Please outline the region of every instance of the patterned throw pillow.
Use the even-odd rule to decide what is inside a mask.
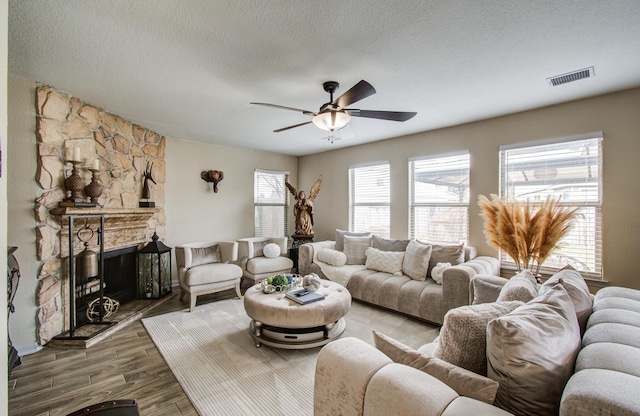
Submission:
[[[257,257],[264,256],[264,252],[263,251],[265,246],[268,244],[272,243],[272,239],[267,239],[269,240],[259,241],[253,242],[254,257]]]
[[[444,319],[434,356],[455,365],[484,376],[487,374],[486,351],[486,334],[488,322],[493,319],[505,315],[524,303],[512,302],[488,303],[458,307],[447,312]]]
[[[429,263],[431,257],[432,249],[431,245],[422,244],[412,239],[407,246],[404,257],[402,268],[403,273],[415,280],[422,281],[426,280]]]
[[[446,384],[460,395],[476,399],[493,405],[498,388],[498,383],[488,378],[481,376],[437,358],[423,354],[401,343],[374,330],[373,332],[375,347],[389,357],[392,361],[413,367],[434,377]]]
[[[370,246],[371,237],[369,236],[355,237],[357,236],[344,236],[344,249],[343,251],[347,258],[346,264],[351,265],[364,265],[366,260],[366,251]]]
[[[191,267],[195,267],[203,264],[220,263],[221,261],[221,257],[218,244],[215,244],[209,247],[193,247],[189,248],[191,255]]]
[[[384,251],[371,247],[370,247],[365,250],[366,260],[365,265],[367,269],[394,274],[397,276],[402,276],[402,267],[404,256],[404,252],[400,251]]]

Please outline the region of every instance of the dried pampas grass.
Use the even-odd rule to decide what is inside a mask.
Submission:
[[[577,215],[577,208],[569,208],[561,206],[558,198],[547,197],[539,206],[526,202],[522,204],[516,201],[508,202],[502,201],[496,194],[490,194],[491,199],[480,194],[478,198],[478,204],[482,210],[481,215],[484,219],[484,233],[490,245],[505,252],[515,261],[518,271],[529,269],[537,274],[541,265],[550,254],[557,248],[560,241],[569,229],[573,220]]]

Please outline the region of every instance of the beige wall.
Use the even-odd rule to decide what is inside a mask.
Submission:
[[[285,171],[289,171],[292,182],[297,180],[297,158],[273,153],[203,143],[172,138],[167,138],[166,160],[167,166],[167,180],[165,184],[165,194],[167,222],[167,244],[173,247],[186,242],[232,240],[254,236],[253,177],[255,168]],[[223,170],[224,178],[219,184],[219,193],[212,192],[212,183],[207,183],[201,179],[200,174],[204,170]],[[174,260],[174,270],[173,279],[177,280]],[[291,230],[294,224],[290,222],[289,227]]]
[[[3,253],[7,253],[7,180],[5,164],[8,158],[7,143],[8,143],[7,130],[8,119],[7,108],[7,100],[8,96],[7,91],[6,81],[4,81],[0,90],[0,140],[2,143],[2,153],[1,157],[2,169],[2,174],[0,180],[0,249]],[[0,79],[7,80],[8,30],[8,0],[0,0]],[[0,375],[0,414],[8,414],[7,383],[6,371],[7,367],[3,366],[4,369]],[[5,333],[7,329],[6,320],[7,302],[5,297],[0,295],[0,333]],[[1,342],[0,351],[0,356],[7,357],[7,345]],[[0,256],[0,269],[6,270],[6,255]]]
[[[315,202],[316,212],[314,229],[317,241],[333,238],[335,228],[348,229],[348,165],[389,159],[391,167],[391,236],[395,238],[408,238],[408,157],[430,155],[465,150],[469,150],[471,156],[470,189],[470,244],[477,247],[481,254],[496,255],[495,251],[486,244],[482,230],[482,222],[476,202],[478,194],[498,193],[498,149],[500,145],[600,131],[604,132],[603,149],[603,191],[604,277],[612,284],[640,289],[640,278],[636,277],[635,257],[640,249],[640,217],[636,214],[640,203],[640,164],[636,161],[640,154],[640,88],[464,125],[303,157],[299,161],[299,182],[308,188],[320,173],[324,176],[321,193]]]

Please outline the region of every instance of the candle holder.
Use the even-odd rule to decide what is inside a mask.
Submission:
[[[72,169],[72,173],[69,177],[65,179],[64,183],[67,191],[71,192],[71,196],[67,198],[68,201],[77,202],[81,202],[84,200],[83,195],[83,191],[85,187],[84,181],[80,174],[79,166],[84,162],[75,160],[68,161],[73,165]]]
[[[98,173],[101,170],[92,168],[88,170],[92,172],[92,180],[89,185],[87,185],[84,189],[85,194],[90,197],[91,202],[97,204],[98,202],[98,198],[101,196],[104,189],[103,185],[99,182],[98,177]]]

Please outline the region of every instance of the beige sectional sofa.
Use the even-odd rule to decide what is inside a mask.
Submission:
[[[575,294],[582,289],[566,275],[546,284],[531,301],[519,304],[513,311],[486,322],[486,343],[487,375],[483,376],[453,365],[432,355],[440,345],[451,316],[447,315],[439,339],[414,351],[393,340],[375,338],[376,348],[356,338],[344,338],[324,347],[319,354],[316,369],[314,401],[316,416],[339,414],[345,415],[381,415],[385,414],[420,415],[556,415],[567,416],[590,415],[640,415],[640,291],[626,288],[614,287],[602,288],[595,296]],[[492,289],[496,298],[504,295],[505,279],[478,275],[472,283],[486,300]],[[478,317],[477,313],[468,313],[471,308],[491,308],[492,303],[458,308],[449,313]],[[529,290],[527,283],[510,293],[523,293]],[[488,388],[495,382],[495,403]],[[586,317],[583,336],[578,321]],[[499,361],[495,357],[496,349],[505,354]],[[583,306],[585,301],[592,305],[585,315]]]
[[[442,272],[441,284],[436,283],[431,273],[434,264],[430,264],[421,280],[407,276],[407,272],[404,267],[400,272],[373,270],[367,266],[371,257],[352,265],[334,261],[334,265],[318,258],[320,253],[327,253],[334,258],[339,258],[345,248],[337,240],[304,244],[300,246],[298,256],[298,270],[301,275],[315,273],[322,278],[334,281],[346,287],[354,299],[395,311],[436,324],[442,324],[445,313],[450,309],[470,303],[469,292],[470,279],[477,274],[499,275],[499,262],[496,258],[485,256],[478,256],[475,248],[467,246],[460,246],[458,262]],[[371,246],[387,253],[393,249],[407,250],[408,240],[388,240],[373,238]],[[430,260],[436,259],[436,250],[442,247],[448,248],[453,246],[434,246]],[[332,258],[321,257],[332,262]]]

